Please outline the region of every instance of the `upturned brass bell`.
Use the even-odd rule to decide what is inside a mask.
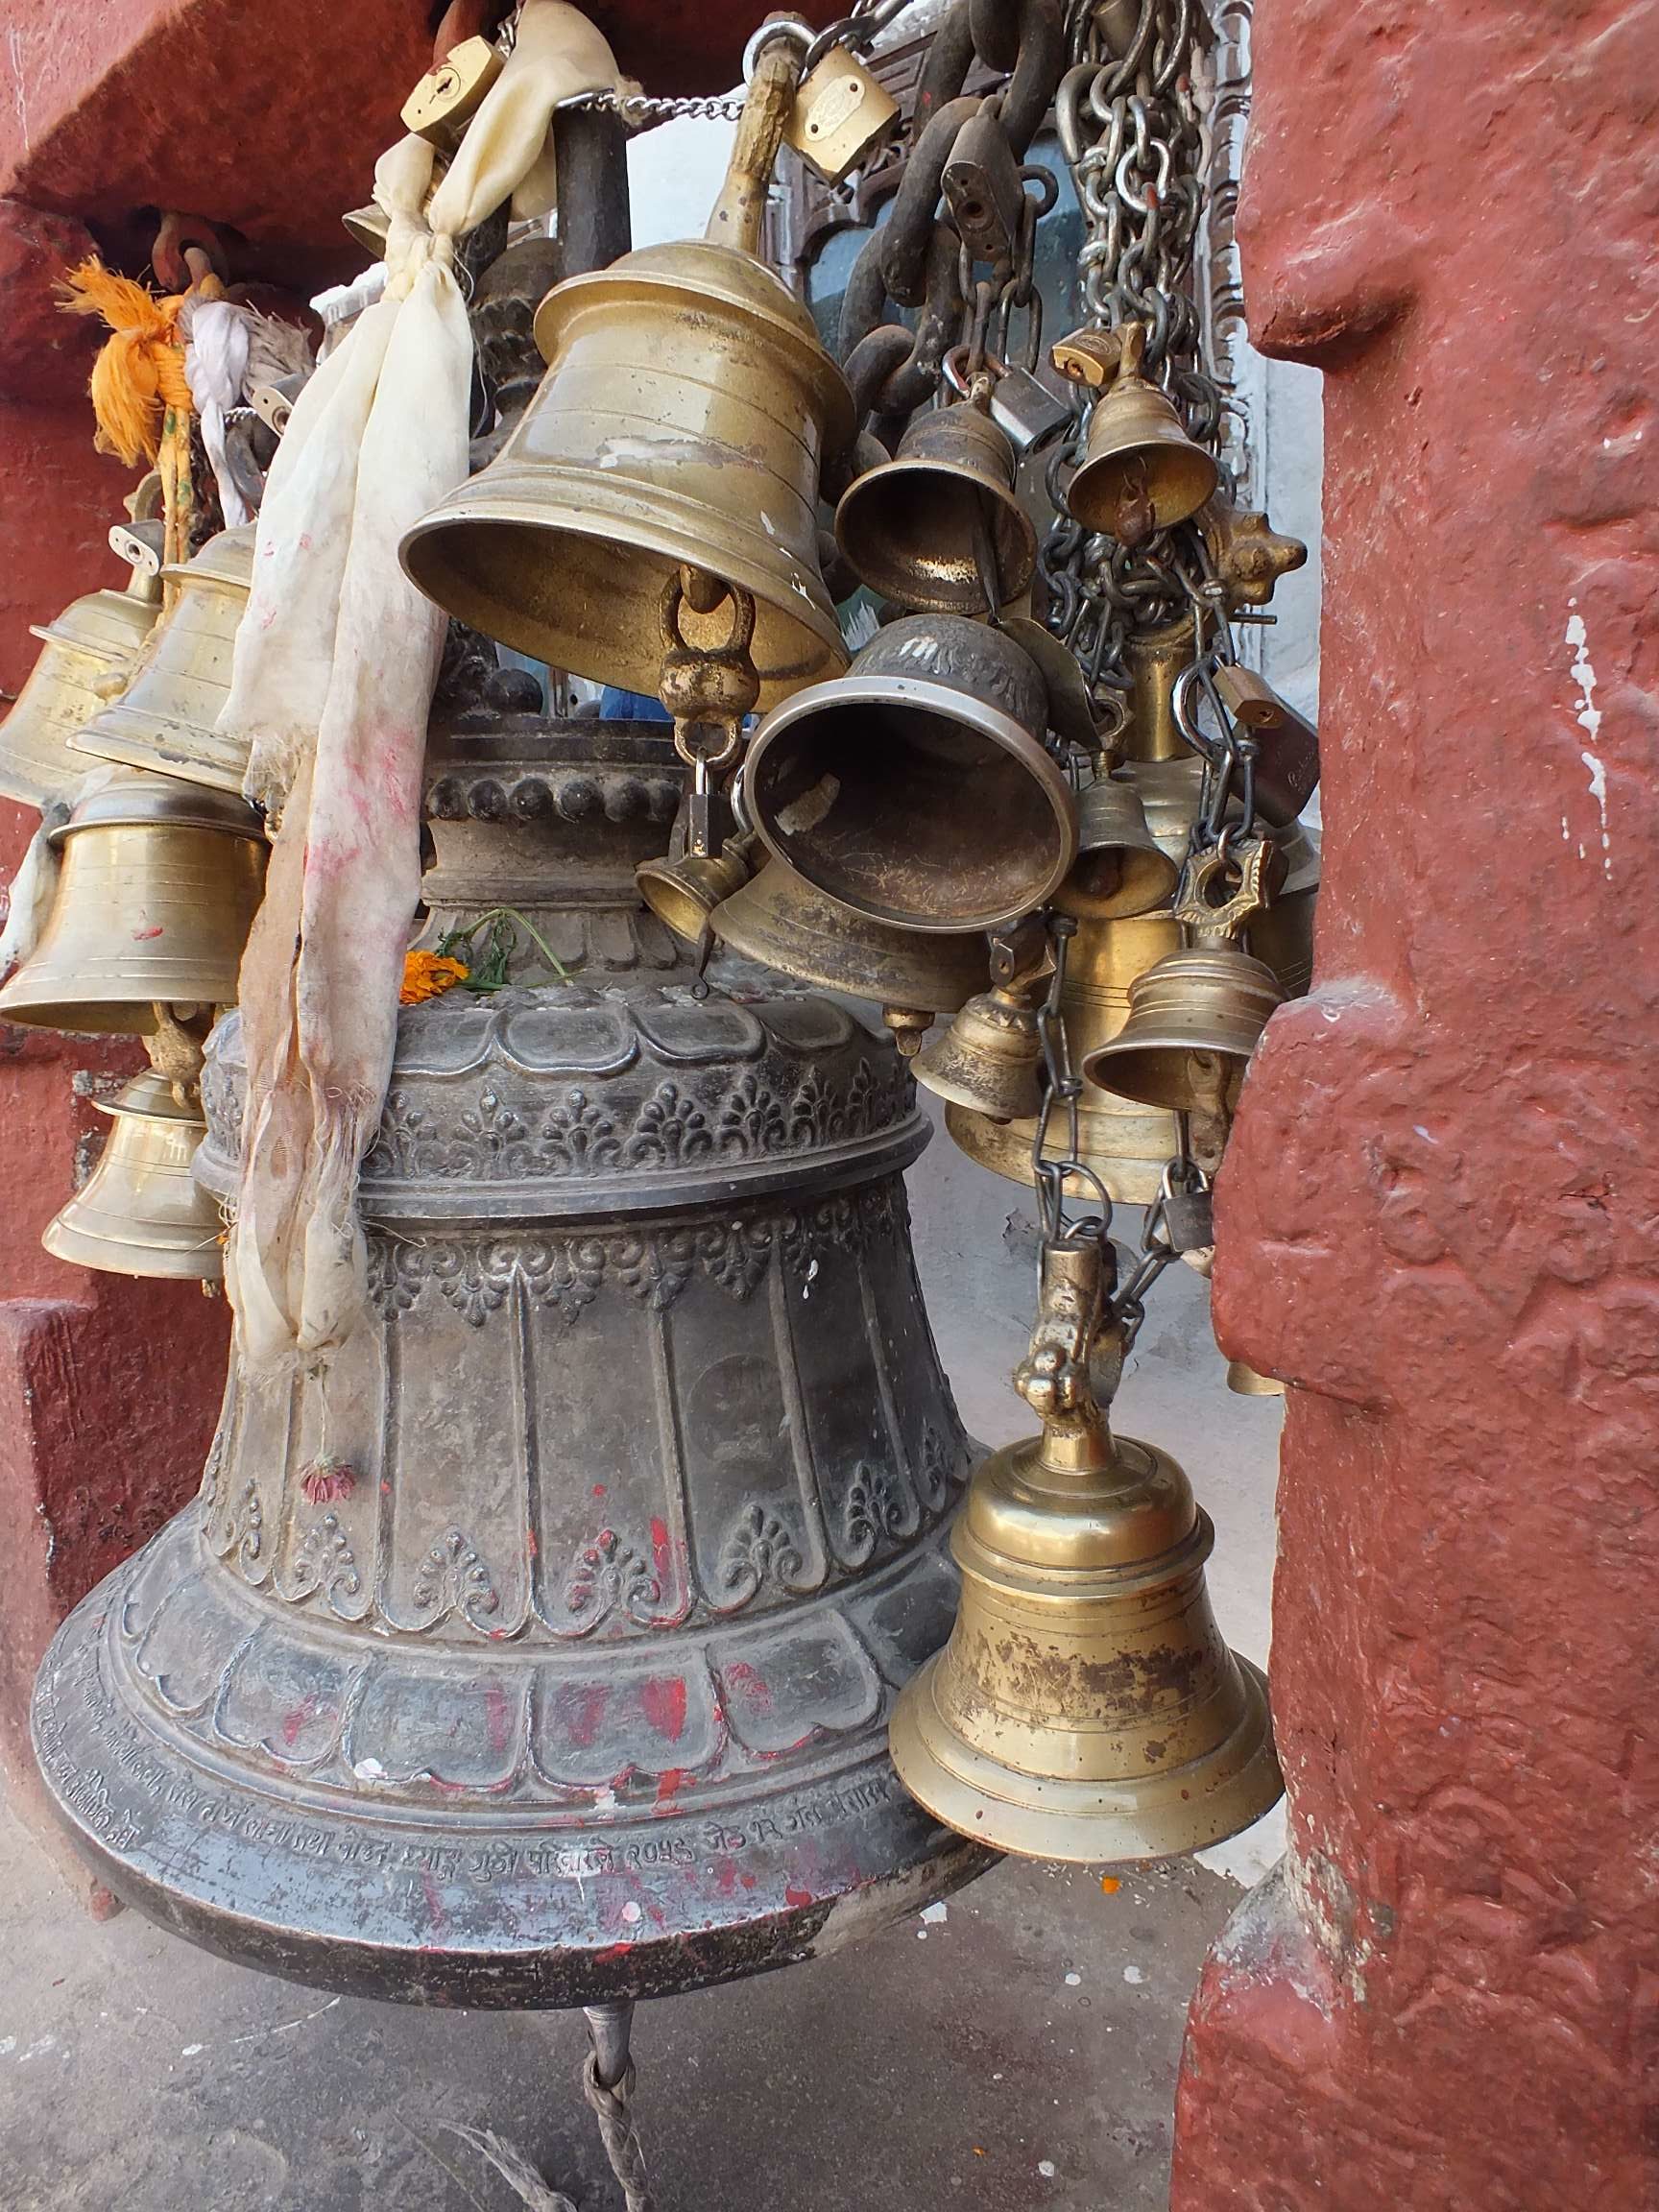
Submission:
[[[1106,774],[1084,788],[1079,805],[1079,849],[1077,862],[1054,897],[1054,905],[1078,919],[1111,921],[1142,915],[1166,906],[1179,880],[1180,868],[1153,836],[1140,794],[1130,781]]]
[[[61,854],[61,870],[46,927],[35,951],[0,991],[0,1020],[50,1028],[97,1033],[147,1033],[156,1026],[156,1005],[206,1007],[234,1002],[242,950],[262,893],[267,848],[255,810],[222,792],[133,771],[117,771],[108,785],[81,803],[52,839]]]
[[[977,938],[895,929],[838,904],[775,859],[767,859],[752,879],[716,908],[709,922],[713,932],[732,950],[805,982],[881,1004],[902,1049],[913,1052],[936,1014],[954,1013],[985,980],[984,950]]]
[[[818,563],[816,507],[823,456],[851,445],[855,422],[851,396],[805,307],[756,253],[766,181],[794,92],[793,63],[776,39],[761,50],[725,188],[703,241],[652,247],[554,287],[539,308],[534,331],[549,372],[501,452],[407,534],[399,554],[412,581],[460,620],[541,661],[601,683],[654,696],[662,656],[658,614],[664,588],[685,565],[755,597],[753,651],[762,708],[846,666],[847,654]]]
[[[1246,1066],[1271,1016],[1286,997],[1272,970],[1235,942],[1236,932],[1262,907],[1263,877],[1270,852],[1264,840],[1255,839],[1238,854],[1238,886],[1224,907],[1209,904],[1208,888],[1234,864],[1223,850],[1202,854],[1190,863],[1174,917],[1196,934],[1196,941],[1162,958],[1130,984],[1128,1020],[1119,1033],[1084,1059],[1082,1072],[1101,1087],[1145,1105],[1214,1118],[1229,1118],[1236,1108]]]
[[[1263,1676],[1227,1648],[1213,1618],[1203,1578],[1214,1533],[1179,1465],[1155,1447],[1112,1434],[1105,1410],[1121,1365],[1121,1336],[1103,1330],[1100,1238],[1093,1234],[1046,1244],[1040,1317],[1015,1386],[1043,1422],[1041,1434],[998,1451],[976,1471],[951,1542],[964,1583],[950,1642],[901,1693],[889,1734],[894,1764],[904,1786],[946,1826],[1020,1856],[1078,1862],[1155,1860],[1210,1845],[1255,1822],[1282,1794]]]
[[[1046,902],[1066,878],[1077,852],[1077,807],[1069,782],[1042,741],[1048,709],[1043,678],[1029,656],[1003,632],[957,615],[913,615],[891,623],[861,650],[846,677],[804,690],[769,715],[752,741],[743,775],[750,817],[772,853],[838,902],[900,929],[974,932],[1004,926]]]
[[[222,1279],[222,1221],[216,1203],[193,1182],[190,1166],[206,1127],[198,1104],[181,1102],[174,1086],[153,1069],[139,1075],[109,1103],[97,1102],[113,1123],[106,1147],[86,1185],[56,1215],[41,1237],[46,1251],[72,1264],[127,1275],[214,1282]]]
[[[1089,424],[1085,457],[1067,490],[1067,505],[1075,520],[1130,546],[1196,514],[1216,489],[1220,474],[1214,458],[1190,438],[1170,398],[1141,373],[1146,331],[1133,322],[1123,326],[1120,361],[1116,377],[1096,401]]]
[[[128,590],[105,589],[76,598],[51,624],[32,627],[44,647],[0,729],[0,797],[41,809],[68,793],[86,773],[89,763],[70,749],[73,736],[123,685],[160,611],[154,578],[137,576]]]
[[[970,399],[918,417],[905,431],[894,458],[863,473],[843,493],[835,517],[836,541],[847,562],[868,587],[910,610],[970,615],[988,612],[987,581],[994,578],[998,607],[1023,594],[1035,571],[1037,544],[1034,525],[1015,488],[1016,459],[1012,444],[982,404]]]
[[[71,740],[76,752],[240,795],[247,763],[247,743],[222,736],[215,726],[228,691],[235,635],[250,594],[255,526],[249,524],[215,535],[190,562],[162,569],[163,580],[172,587],[171,599],[125,689],[89,719]]]

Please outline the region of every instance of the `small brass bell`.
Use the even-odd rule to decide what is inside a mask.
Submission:
[[[1283,1397],[1286,1393],[1286,1384],[1282,1380],[1260,1373],[1243,1361],[1230,1358],[1227,1362],[1226,1384],[1229,1391],[1238,1395],[1258,1397]]]
[[[717,853],[692,852],[644,862],[635,873],[640,897],[673,935],[699,950],[708,943],[713,910],[741,889],[753,875],[757,839],[749,836],[727,839]]]
[[[899,928],[974,933],[1006,926],[1046,901],[1065,879],[1077,851],[1076,804],[1069,783],[1043,742],[1048,709],[1043,677],[1029,656],[1003,632],[957,615],[914,615],[891,623],[861,650],[846,677],[804,690],[770,714],[752,740],[743,777],[749,814],[768,847],[805,878],[844,905]]]
[[[181,1103],[175,1086],[153,1069],[139,1075],[102,1109],[114,1122],[104,1152],[86,1185],[56,1215],[41,1237],[45,1250],[68,1263],[128,1275],[215,1282],[222,1278],[221,1216],[214,1201],[194,1183],[190,1166],[206,1127],[197,1102]]]
[[[250,593],[255,527],[249,524],[215,535],[188,564],[170,565],[161,572],[174,593],[127,688],[83,726],[72,740],[76,752],[240,795],[247,764],[247,744],[221,736],[215,726],[228,691],[235,635]]]
[[[1076,864],[1054,897],[1054,905],[1078,919],[1112,921],[1148,913],[1166,906],[1179,879],[1180,868],[1152,836],[1142,799],[1132,781],[1109,775],[1099,777],[1082,792],[1079,807],[1079,851]]]
[[[1203,1577],[1214,1532],[1177,1463],[1152,1446],[1112,1435],[1105,1411],[1121,1363],[1121,1335],[1103,1332],[1101,1238],[1092,1233],[1045,1245],[1041,1315],[1015,1385],[1042,1421],[1042,1434],[998,1451],[976,1470],[951,1542],[964,1583],[950,1643],[900,1693],[889,1742],[899,1777],[928,1812],[954,1830],[1021,1856],[1080,1862],[1155,1860],[1211,1845],[1255,1822],[1283,1793],[1262,1675],[1229,1650],[1214,1623]]]
[[[976,938],[895,929],[839,905],[775,859],[767,859],[751,880],[717,907],[709,922],[714,934],[733,951],[808,983],[881,1004],[902,1051],[914,1052],[934,1015],[953,1013],[982,984],[985,974],[984,950]]]
[[[77,598],[50,624],[32,628],[45,646],[0,729],[0,797],[41,809],[72,790],[87,771],[88,763],[69,748],[74,735],[123,685],[160,611],[159,589],[154,578],[137,572],[128,590],[101,589]]]
[[[1195,515],[1215,490],[1220,476],[1215,459],[1189,437],[1174,404],[1141,373],[1146,334],[1141,324],[1123,325],[1119,364],[1114,380],[1096,401],[1089,424],[1085,457],[1067,490],[1067,505],[1075,521],[1131,546]]]
[[[757,254],[766,184],[792,99],[802,53],[775,38],[761,49],[721,198],[703,241],[652,247],[554,287],[539,308],[534,330],[549,372],[500,453],[406,535],[399,555],[414,583],[459,619],[522,652],[589,680],[655,695],[661,657],[658,613],[665,586],[685,565],[755,597],[753,654],[762,708],[846,666],[846,652],[818,562],[816,506],[823,457],[851,445],[855,422],[848,385],[821,345],[810,313]]]
[[[917,1081],[946,1100],[1002,1123],[1034,1117],[1041,1107],[1043,1053],[1039,1010],[1048,991],[1054,964],[1049,937],[1039,917],[1031,917],[1017,930],[995,935],[991,942],[991,988],[971,998],[956,1015],[944,1036],[918,1056],[915,1069]]]
[[[1271,849],[1259,837],[1230,855],[1224,846],[1190,860],[1174,918],[1194,932],[1198,941],[1162,958],[1130,984],[1128,1020],[1118,1035],[1085,1058],[1082,1073],[1101,1087],[1141,1103],[1215,1119],[1231,1118],[1246,1066],[1271,1015],[1286,999],[1274,971],[1243,950],[1235,935],[1264,903],[1264,872]],[[1221,878],[1236,868],[1238,885],[1223,906],[1210,904],[1209,894]]]
[[[204,1007],[234,1002],[242,950],[262,893],[267,851],[258,814],[241,800],[171,779],[119,770],[105,787],[81,803],[51,840],[61,852],[61,870],[46,927],[34,953],[0,989],[0,1020],[56,1029],[99,1033],[145,1033],[156,1028],[156,1004]]]
[[[998,607],[1022,595],[1036,568],[1036,528],[1015,489],[1016,458],[1010,440],[992,419],[984,399],[972,398],[918,417],[907,428],[893,458],[856,478],[839,501],[835,518],[836,541],[853,570],[874,590],[911,610],[968,615],[988,612],[987,581],[994,578]]]

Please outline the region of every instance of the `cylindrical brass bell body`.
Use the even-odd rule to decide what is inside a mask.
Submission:
[[[125,679],[159,611],[159,605],[131,592],[103,589],[77,598],[52,624],[32,628],[44,648],[0,729],[0,796],[38,809],[66,795],[88,771],[90,763],[71,749],[71,740]]]
[[[188,564],[171,565],[161,573],[175,587],[172,601],[154,633],[126,690],[92,716],[72,739],[76,752],[240,795],[247,767],[247,744],[219,734],[216,725],[228,690],[235,636],[249,598],[255,529],[250,524],[216,534]]]
[[[238,799],[166,778],[125,772],[79,806],[52,841],[60,848],[62,866],[49,918],[37,948],[0,991],[0,1020],[56,1029],[98,1033],[148,1033],[156,1027],[155,1004],[204,1007],[235,1001],[240,957],[262,894],[267,849],[256,812]]]
[[[413,581],[459,619],[520,651],[589,679],[654,697],[664,654],[658,614],[664,586],[687,564],[755,596],[753,653],[763,709],[801,685],[837,674],[848,659],[817,560],[816,505],[822,456],[852,440],[853,400],[805,309],[764,265],[733,248],[687,241],[642,251],[554,288],[539,309],[535,331],[549,372],[500,454],[408,533],[400,556]],[[731,627],[716,612],[707,633],[717,643]],[[703,642],[697,616],[686,615],[687,639]]]
[[[840,905],[774,859],[768,859],[749,882],[724,902],[711,916],[712,932],[735,952],[804,981],[875,1002],[930,1013],[953,1013],[985,982],[985,949],[977,938],[895,929]]]
[[[1135,1102],[1178,1113],[1210,1112],[1235,1107],[1248,1062],[1273,1012],[1286,1000],[1273,971],[1229,940],[1202,940],[1165,956],[1130,984],[1128,1019],[1118,1035],[1084,1058],[1081,1070],[1088,1080]]]
[[[1066,493],[1067,505],[1073,518],[1089,529],[1134,541],[1155,530],[1166,529],[1195,514],[1215,490],[1220,476],[1215,459],[1189,437],[1173,405],[1162,391],[1136,374],[1120,378],[1097,400],[1090,421],[1085,458]],[[1140,517],[1141,528],[1131,533],[1130,517]]]
[[[1003,633],[957,615],[915,615],[893,622],[862,649],[848,676],[803,691],[770,714],[751,743],[743,776],[750,815],[767,847],[798,874],[836,901],[895,928],[974,933],[1007,925],[1045,902],[1064,880],[1077,853],[1077,807],[1070,784],[1042,742],[1047,696],[1035,662]]]
[[[221,1216],[215,1203],[192,1179],[191,1164],[206,1127],[199,1109],[180,1105],[171,1084],[153,1070],[144,1072],[105,1108],[113,1122],[104,1152],[86,1184],[56,1215],[41,1237],[46,1251],[70,1263],[128,1275],[210,1282],[222,1278]]]
[[[1037,544],[1034,525],[1015,488],[1016,459],[1008,438],[987,413],[974,405],[959,404],[919,416],[908,427],[894,457],[855,479],[838,502],[835,536],[844,558],[868,588],[908,609],[974,616],[989,610],[976,541],[981,530],[998,588],[998,605],[1007,605],[1025,591],[1035,571]]]
[[[1214,1536],[1181,1470],[1166,1454],[1130,1439],[1116,1439],[1111,1467],[1097,1475],[1061,1473],[1045,1465],[1043,1442],[1032,1438],[993,1455],[975,1474],[951,1543],[964,1583],[951,1641],[902,1694],[890,1731],[894,1762],[906,1788],[946,1825],[1021,1856],[1078,1862],[1153,1860],[1207,1846],[1255,1822],[1282,1793],[1262,1675],[1228,1650],[1210,1610],[1203,1572]]]

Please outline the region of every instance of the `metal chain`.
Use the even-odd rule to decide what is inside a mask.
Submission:
[[[1199,0],[1140,0],[1130,29],[1126,8],[1068,0],[1070,64],[1056,99],[1059,134],[1087,231],[1078,263],[1085,325],[1106,331],[1136,321],[1147,330],[1143,371],[1164,385],[1196,442],[1216,450],[1222,424],[1221,394],[1204,365],[1193,260],[1203,208],[1206,146],[1196,63],[1210,29]],[[1168,623],[1184,602],[1177,564],[1190,559],[1198,531],[1187,524],[1132,550],[1083,530],[1065,511],[1065,487],[1085,454],[1089,397],[1079,392],[1076,428],[1050,458],[1046,487],[1057,517],[1044,543],[1041,565],[1049,589],[1048,624],[1076,654],[1097,707],[1105,709],[1130,689],[1125,647],[1132,633]]]

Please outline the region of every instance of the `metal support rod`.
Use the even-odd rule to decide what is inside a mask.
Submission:
[[[583,2093],[595,2117],[609,2161],[624,2194],[627,2212],[654,2212],[655,2200],[650,2191],[644,2155],[629,2111],[635,2084],[635,2071],[630,2056],[630,2039],[635,2006],[630,1998],[584,2008],[592,2050],[583,2069]]]

